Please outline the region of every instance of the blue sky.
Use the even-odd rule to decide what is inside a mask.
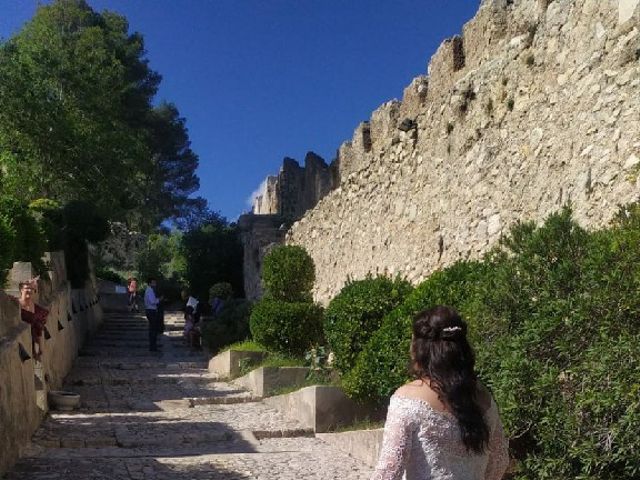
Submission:
[[[151,66],[164,77],[158,98],[174,102],[187,121],[193,148],[200,156],[200,195],[208,199],[210,206],[232,220],[248,208],[247,199],[267,175],[277,172],[285,155],[302,161],[306,152],[312,150],[330,162],[342,142],[351,138],[353,129],[383,102],[400,96],[413,77],[425,73],[428,60],[443,40],[461,31],[462,26],[478,9],[480,0],[88,0],[95,10],[112,10],[127,16],[131,30],[144,34]],[[7,39],[28,20],[42,0],[0,0],[0,36]]]

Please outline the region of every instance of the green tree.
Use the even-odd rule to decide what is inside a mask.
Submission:
[[[196,226],[185,232],[182,241],[182,251],[186,264],[186,279],[194,294],[203,301],[208,295],[208,290],[214,283],[227,282],[231,284],[234,292],[241,296],[244,290],[243,285],[242,269],[243,251],[236,225],[230,224],[218,214],[209,212],[208,218],[205,218],[204,223]]]
[[[190,147],[185,122],[174,105],[164,103],[153,109],[152,102],[162,77],[149,68],[143,38],[139,33],[130,34],[127,19],[112,12],[97,13],[83,0],[55,0],[51,4],[39,7],[33,19],[16,35],[0,45],[0,167],[3,192],[28,202],[37,198],[49,198],[62,204],[79,199],[93,203],[99,211],[112,219],[125,219],[133,226],[149,232],[165,219],[179,216],[199,202],[188,197],[199,187],[195,171],[199,160]]]
[[[85,2],[78,0],[59,0],[50,5],[40,7],[31,21],[14,37],[0,48],[0,147],[5,153],[3,160],[9,163],[7,184],[12,186],[29,185],[27,190],[17,189],[12,193],[19,195],[30,194],[64,201],[79,198],[90,201],[107,211],[126,207],[121,196],[128,200],[135,192],[136,176],[150,171],[149,153],[145,140],[146,118],[160,79],[159,75],[149,69],[144,54],[144,44],[140,34],[128,35],[128,26],[124,17],[111,13],[97,14]]]
[[[165,219],[178,219],[189,215],[191,209],[197,205],[200,200],[188,198],[199,188],[199,179],[195,173],[199,162],[198,156],[191,149],[187,130],[184,118],[180,117],[177,107],[172,104],[164,102],[152,110],[149,116],[149,128],[150,132],[153,169],[149,181],[146,185],[144,219],[153,225],[157,225]]]

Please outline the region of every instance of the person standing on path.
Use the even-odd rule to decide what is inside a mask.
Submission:
[[[200,342],[200,327],[199,323],[200,319],[200,312],[199,301],[194,297],[190,295],[189,291],[185,289],[181,293],[182,299],[186,302],[184,310],[185,312],[184,316],[185,320],[184,336],[190,347],[197,347]]]
[[[156,296],[155,289],[157,286],[157,282],[155,278],[149,278],[145,292],[144,299],[146,318],[147,316],[149,327],[149,350],[153,352],[158,351],[157,346],[157,338],[160,327],[160,319],[158,313],[158,307],[161,300]]]

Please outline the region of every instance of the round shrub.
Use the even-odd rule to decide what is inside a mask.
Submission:
[[[231,299],[226,302],[223,309],[215,318],[204,323],[202,334],[203,342],[206,347],[213,352],[217,352],[227,346],[246,339],[250,337],[249,321],[251,313],[252,303],[243,299]]]
[[[324,333],[329,346],[335,355],[335,368],[343,374],[352,368],[357,356],[371,336],[380,327],[383,317],[400,304],[412,289],[411,284],[404,280],[378,276],[348,283],[329,304],[324,315]]]
[[[322,341],[322,308],[316,304],[305,302],[287,302],[270,299],[264,299],[255,305],[251,313],[250,322],[250,328],[253,339],[271,351],[293,355],[300,356],[312,346]]]
[[[292,302],[303,302],[312,300],[311,292],[315,279],[315,269],[313,261],[305,249],[299,246],[287,245],[282,245],[274,248],[265,256],[262,268],[262,279],[266,290],[265,296],[277,300]]]

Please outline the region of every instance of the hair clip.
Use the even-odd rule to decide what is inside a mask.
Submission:
[[[451,327],[446,327],[441,330],[444,332],[449,332],[462,331],[462,327],[458,326],[455,326]]]

